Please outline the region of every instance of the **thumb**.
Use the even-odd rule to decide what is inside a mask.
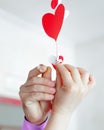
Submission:
[[[49,67],[47,67],[47,69],[42,75],[43,78],[46,78],[51,80],[51,75],[52,69]]]
[[[56,70],[57,77],[56,78],[56,89],[58,90],[62,84],[62,79],[60,74],[58,70]]]

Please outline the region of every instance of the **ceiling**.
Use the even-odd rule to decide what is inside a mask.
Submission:
[[[61,1],[65,4],[66,10],[67,8],[70,12],[70,13],[69,17],[65,20],[62,32],[67,38],[72,43],[80,43],[84,42],[98,38],[103,38],[104,36],[104,0],[63,0]],[[41,18],[42,15],[47,12],[52,12],[50,5],[51,0],[0,0],[0,9],[24,21],[24,23],[28,23],[32,27],[36,26],[38,27],[40,26]],[[7,19],[10,23],[10,21],[13,22],[12,20],[8,19]]]

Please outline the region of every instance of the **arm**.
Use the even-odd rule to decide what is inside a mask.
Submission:
[[[54,97],[55,89],[55,81],[54,83],[51,79],[51,68],[49,67],[43,66],[45,65],[41,65],[37,67],[30,71],[27,79],[26,83],[21,86],[19,94],[21,99],[22,105],[24,112],[26,118],[30,123],[28,123],[26,120],[23,126],[24,129],[25,125],[27,126],[25,127],[29,126],[29,124],[31,125],[31,123],[34,124],[38,126],[40,124],[45,121],[48,115],[48,113],[50,109],[51,101]],[[32,126],[34,126],[33,124]],[[25,130],[27,130],[26,128]]]
[[[88,93],[90,89],[91,89],[94,84],[95,83],[93,78],[88,72],[81,68],[77,68],[70,65],[67,65],[57,64],[57,71],[56,88],[56,92],[52,107],[52,114],[46,127],[45,130],[66,130],[69,123],[72,115],[76,108],[82,100]]]

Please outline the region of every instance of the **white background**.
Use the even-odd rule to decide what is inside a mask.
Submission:
[[[58,39],[59,49],[60,54],[64,55],[65,59],[65,63],[73,64],[74,65],[83,67],[90,71],[95,77],[96,81],[96,85],[95,87],[84,101],[78,108],[73,117],[70,125],[69,123],[69,129],[74,130],[104,130],[104,124],[103,126],[104,118],[104,106],[103,102],[104,82],[103,83],[104,78],[103,74],[104,74],[104,39],[104,0],[86,0],[88,1],[81,0],[77,1],[73,0],[67,1],[69,0],[63,0],[67,9],[70,11],[70,15],[65,21],[63,27],[61,31]],[[3,96],[15,98],[19,98],[18,93],[19,88],[21,84],[25,82],[28,72],[28,71],[36,66],[40,63],[43,63],[47,65],[50,65],[48,61],[48,57],[55,54],[55,44],[54,40],[50,39],[44,32],[41,23],[41,18],[44,13],[53,11],[49,8],[50,0],[0,0],[0,96]],[[5,105],[0,103],[0,113],[2,113],[0,117],[0,124],[9,125],[22,125],[23,114],[22,109],[18,107]],[[17,120],[15,122],[14,118]],[[17,116],[16,111],[18,114]]]

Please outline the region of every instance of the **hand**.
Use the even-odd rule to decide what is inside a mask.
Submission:
[[[82,100],[89,92],[94,84],[95,84],[94,78],[85,70],[81,68],[77,68],[70,65],[66,65],[58,64],[56,65],[57,71],[56,69],[57,73],[56,86],[56,91],[55,98],[53,102],[53,109],[52,107],[53,113],[55,113],[65,115],[71,115],[72,113]]]
[[[52,113],[47,125],[45,129],[46,130],[66,130],[68,125],[71,118],[71,116],[74,111],[79,104],[82,100],[88,93],[91,89],[92,87],[95,83],[94,79],[88,72],[81,68],[77,68],[70,65],[66,65],[58,64],[56,66],[57,77],[56,78],[56,92],[55,97],[53,101],[52,108]]]
[[[72,114],[73,113],[75,109],[86,95],[87,95],[90,90],[95,83],[94,79],[88,72],[81,68],[77,68],[70,65],[66,65],[58,64],[56,66],[57,77],[56,78],[56,92],[55,97],[53,101],[52,108],[52,113],[47,125],[45,129],[46,130],[66,130],[71,118]]]
[[[24,84],[20,87],[20,91],[19,93],[22,103],[24,112],[27,120],[35,124],[40,124],[47,118],[47,114],[50,108],[50,101],[54,98],[55,90],[55,82],[51,81],[51,68],[49,67],[43,66],[45,65],[39,65],[41,66],[37,67],[29,72],[28,78],[25,84]],[[41,77],[40,75],[41,73]]]

